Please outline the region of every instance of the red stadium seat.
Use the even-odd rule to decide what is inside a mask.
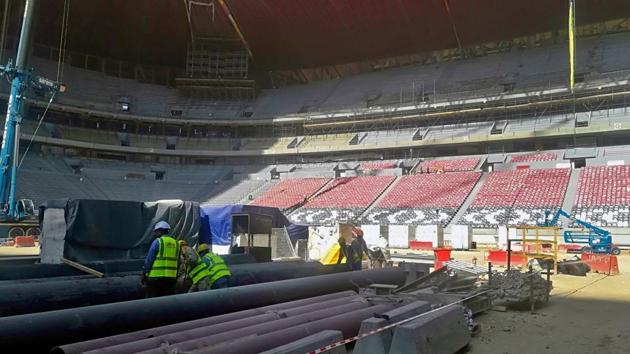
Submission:
[[[557,153],[532,153],[530,154],[526,154],[522,155],[512,156],[510,162],[514,163],[525,162],[549,161],[553,161],[557,159]]]
[[[570,169],[522,169],[518,170],[498,171],[490,173],[461,222],[480,227],[493,227],[499,224],[508,225],[518,225],[522,224],[533,225],[542,221],[545,210],[554,210],[560,207],[563,203],[570,175]]]
[[[577,191],[573,213],[577,218],[591,222],[598,226],[611,227],[630,227],[630,208],[628,207],[630,200],[630,165],[623,165],[621,166],[609,166],[587,167],[581,170]]]
[[[381,162],[382,161],[378,161],[376,162],[367,162],[361,163],[360,168],[360,169],[365,171],[370,170],[376,170],[391,169],[396,167],[396,163],[394,162],[389,161],[389,162],[385,161]]]
[[[316,196],[307,202],[303,207],[306,208],[338,208],[342,209],[357,208],[367,208],[387,187],[395,178],[395,176],[359,176],[355,177],[342,177],[336,179]]]
[[[382,208],[421,208],[425,207],[432,208],[450,207],[457,208],[462,204],[478,180],[481,174],[477,172],[464,172],[460,173],[428,174],[409,175],[401,177],[401,179],[376,206]]]
[[[476,157],[474,158],[457,159],[441,160],[430,160],[424,161],[417,167],[416,171],[427,171],[432,173],[437,172],[448,172],[469,171],[473,171],[479,162],[481,158]]]
[[[274,186],[250,203],[256,205],[274,207],[282,209],[290,208],[302,202],[323,187],[327,183],[331,180],[328,178],[303,178],[299,179],[290,179],[284,180]]]

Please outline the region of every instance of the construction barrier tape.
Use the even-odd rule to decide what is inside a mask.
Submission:
[[[491,290],[486,290],[476,294],[459,300],[455,302],[448,304],[426,312],[411,317],[388,325],[365,333],[352,337],[336,342],[306,353],[307,354],[317,354],[326,352],[333,349],[341,346],[378,333],[382,332],[402,324],[409,322],[426,315],[436,312],[440,310],[460,303],[476,297],[482,294],[489,292]]]

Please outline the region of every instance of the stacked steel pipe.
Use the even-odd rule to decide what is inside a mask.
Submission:
[[[48,278],[74,276],[85,276],[84,272],[64,264],[49,264],[33,263],[29,264],[22,261],[5,260],[0,263],[0,281],[20,280],[38,278]],[[145,259],[128,260],[96,261],[83,264],[88,267],[109,275],[127,272],[139,272],[142,268]],[[235,254],[222,256],[227,264],[235,265],[242,264],[256,263],[256,259],[253,256],[245,254]]]
[[[335,293],[227,314],[140,331],[62,346],[55,349],[55,353],[87,353],[98,350],[99,353],[124,353],[151,352],[157,349],[180,350],[192,350],[209,343],[219,343],[223,339],[240,338],[253,333],[259,334],[270,333],[274,331],[303,324],[305,321],[343,314],[370,307],[369,303],[352,291],[344,291]],[[168,348],[162,347],[163,343],[169,343]]]
[[[0,316],[8,316],[109,303],[141,299],[144,295],[139,274],[135,274],[117,277],[77,279],[73,278],[53,279],[49,281],[11,282],[6,283],[0,281]],[[348,270],[347,265],[330,265],[324,266],[317,262],[272,262],[262,263],[230,265],[232,276],[230,280],[231,287],[304,277],[344,272]]]
[[[225,289],[131,301],[0,318],[0,347],[8,351],[18,351],[26,349],[33,351],[47,351],[54,346],[159,326],[216,316],[270,305],[348,290],[354,290],[375,283],[402,285],[405,278],[404,270],[397,268],[382,269],[316,276],[305,278],[285,280]],[[325,318],[339,314],[370,317],[372,312],[384,310],[376,307],[365,308],[366,304],[359,301],[352,301],[351,304],[333,306],[329,304],[319,310],[314,310],[306,317],[297,317],[300,311],[306,312],[309,308],[291,312],[272,327],[268,334],[277,335],[277,331],[290,329],[292,333],[287,333],[287,338],[319,328],[325,323]],[[353,330],[354,323],[345,327],[349,332]],[[327,311],[326,317],[320,317],[319,312]]]

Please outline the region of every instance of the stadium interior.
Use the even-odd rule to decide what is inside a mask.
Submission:
[[[60,78],[68,87],[50,103],[38,91],[29,95],[21,133],[22,151],[28,150],[19,172],[19,194],[38,203],[55,198],[89,198],[119,200],[183,199],[213,205],[237,203],[280,207],[294,222],[328,226],[340,221],[386,224],[467,224],[479,229],[492,229],[500,225],[537,224],[547,209],[564,208],[597,225],[621,229],[620,234],[629,234],[630,210],[627,206],[630,150],[629,64],[630,36],[626,2],[611,0],[609,8],[584,10],[578,31],[575,93],[568,88],[567,44],[561,22],[538,28],[517,19],[519,9],[503,5],[516,26],[499,36],[460,19],[467,5],[456,0],[448,19],[462,27],[438,26],[421,44],[411,45],[404,28],[389,29],[400,40],[389,44],[376,36],[372,50],[353,51],[352,38],[342,36],[333,44],[322,42],[328,31],[315,38],[307,37],[325,24],[311,22],[311,30],[267,16],[257,21],[235,1],[226,2],[237,21],[233,23],[217,8],[187,2],[146,10],[149,18],[173,11],[183,15],[160,31],[149,23],[125,41],[120,31],[106,31],[113,26],[132,26],[125,15],[101,29],[93,29],[93,36],[108,43],[138,41],[138,48],[108,54],[97,44],[90,45],[77,31],[96,10],[74,2],[70,8],[74,29],[62,45],[48,34],[62,25],[61,1],[50,1],[40,13],[29,64],[44,76]],[[157,54],[154,41],[145,40],[153,30],[168,39],[189,38]],[[279,32],[282,24],[297,31],[280,37],[291,45],[280,47],[267,42],[271,32]],[[9,23],[3,57],[11,57],[15,46],[14,24]],[[263,39],[254,29],[266,23],[270,30]],[[0,91],[7,98],[10,85],[2,81]],[[184,6],[202,6],[204,11],[187,12]],[[295,51],[300,36],[304,37],[304,51]],[[133,10],[121,1],[114,1],[124,12]],[[410,17],[408,26],[418,25],[423,19]],[[402,9],[389,9],[388,16],[397,17]],[[109,7],[101,9],[103,19],[113,10]],[[305,14],[292,6],[284,11]],[[330,46],[330,53],[313,48]],[[520,17],[536,16],[532,9]],[[48,22],[43,14],[56,13]],[[347,49],[331,53],[344,43]],[[348,9],[337,9],[341,17]],[[359,22],[357,28],[370,27]]]
[[[630,353],[630,203],[630,0],[0,0],[0,111],[4,112],[0,150],[0,353],[74,353],[361,354]]]

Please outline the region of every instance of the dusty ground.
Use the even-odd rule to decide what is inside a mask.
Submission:
[[[18,247],[20,248],[12,247],[0,247],[0,257],[21,256],[35,256],[39,255],[39,247]]]
[[[549,303],[532,314],[528,311],[509,311],[505,312],[489,311],[475,318],[482,328],[480,335],[474,338],[466,353],[497,353],[501,354],[506,353],[569,353],[573,354],[588,353],[630,353],[630,254],[626,253],[618,257],[621,275],[609,276],[591,273],[584,277],[562,275],[552,276],[554,286]],[[463,259],[470,259],[475,254],[471,252],[457,252],[453,257]]]

